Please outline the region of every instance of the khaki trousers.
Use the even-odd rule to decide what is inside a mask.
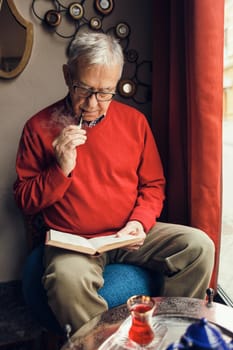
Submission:
[[[48,297],[48,303],[56,316],[62,327],[67,323],[71,325],[73,331],[77,330],[85,323],[98,314],[105,311],[108,307],[106,302],[102,297],[98,295],[98,289],[102,287],[104,282],[102,274],[105,264],[117,262],[120,263],[130,263],[163,272],[165,277],[163,296],[172,296],[204,298],[205,292],[208,287],[214,263],[214,245],[212,241],[203,231],[193,228],[181,225],[168,224],[158,222],[151,230],[148,234],[143,246],[138,251],[129,251],[121,249],[111,251],[103,254],[97,257],[92,257],[87,255],[52,247],[46,246],[44,259],[45,271],[42,281]]]

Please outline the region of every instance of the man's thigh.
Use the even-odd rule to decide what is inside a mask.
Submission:
[[[155,226],[149,232],[142,247],[136,251],[125,251],[122,249],[117,252],[112,252],[111,260],[123,263],[130,263],[142,266],[165,273],[169,275],[178,272],[193,262],[203,249],[208,251],[209,247],[212,247],[213,243],[205,233],[198,229],[183,225],[170,224],[159,222],[157,222]]]
[[[44,262],[45,269],[44,276],[45,277],[48,275],[54,274],[58,280],[64,279],[64,281],[69,279],[78,281],[89,276],[95,275],[99,275],[101,280],[103,271],[106,261],[106,255],[104,254],[100,256],[94,257],[84,254],[82,254],[63,249],[52,247],[45,247]]]

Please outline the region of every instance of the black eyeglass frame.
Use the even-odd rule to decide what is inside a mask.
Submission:
[[[77,83],[73,83],[72,86],[72,88],[74,92],[78,96],[82,98],[89,98],[93,95],[95,95],[97,101],[100,102],[107,102],[113,99],[113,98],[116,94],[116,92],[97,91],[95,91],[91,89],[82,87]],[[103,96],[107,96],[105,97],[103,99]],[[109,98],[105,98],[108,96],[109,96]],[[102,97],[100,96],[101,94],[102,96]],[[79,93],[78,91],[79,89]]]

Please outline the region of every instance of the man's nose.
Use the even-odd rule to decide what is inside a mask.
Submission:
[[[97,94],[93,93],[87,98],[88,104],[89,105],[93,106],[98,104],[97,97],[96,99],[96,95]]]

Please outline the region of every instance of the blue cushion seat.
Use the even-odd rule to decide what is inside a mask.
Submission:
[[[99,290],[99,294],[107,301],[109,308],[115,307],[125,303],[130,296],[138,294],[141,294],[154,296],[159,295],[163,280],[162,275],[156,272],[152,272],[138,266],[126,264],[110,264],[105,267],[104,274],[104,286]],[[61,329],[52,311],[48,306],[46,293],[41,282],[41,278],[44,270],[42,260],[43,262],[43,245],[40,245],[35,248],[27,258],[23,270],[22,285],[24,298],[26,303],[30,308],[36,319],[47,329],[59,334],[61,333]]]

